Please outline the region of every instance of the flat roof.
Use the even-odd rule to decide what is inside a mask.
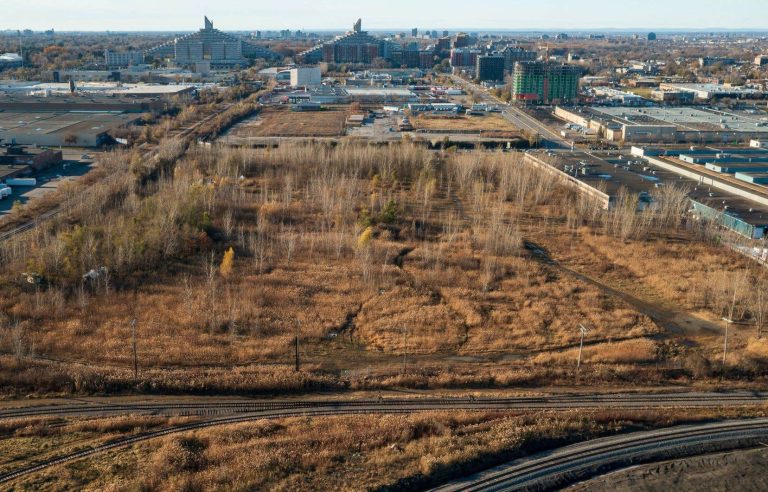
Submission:
[[[733,112],[727,112],[686,107],[682,108],[667,108],[655,107],[641,108],[619,107],[594,107],[589,108],[591,112],[604,115],[619,123],[627,125],[674,126],[683,131],[730,131],[768,134],[768,121],[764,120],[759,114],[748,114]]]
[[[68,112],[64,111],[40,112],[28,112],[0,111],[0,137],[4,134],[32,134],[36,133],[45,134],[52,134],[57,132],[99,134],[103,133],[112,128],[127,124],[139,118],[139,114],[122,114],[98,112]]]

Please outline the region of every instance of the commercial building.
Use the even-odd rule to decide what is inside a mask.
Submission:
[[[483,82],[488,81],[504,81],[504,72],[505,60],[503,56],[499,55],[482,55],[477,57],[476,66],[476,79]]]
[[[312,64],[323,62],[368,65],[372,64],[377,59],[395,60],[402,57],[402,48],[399,44],[375,37],[362,30],[362,20],[359,19],[354,25],[352,30],[341,36],[337,37],[333,40],[316,46],[299,54],[297,58],[301,63]]]
[[[290,72],[291,76],[290,81],[292,87],[313,87],[321,85],[322,81],[321,71],[319,67],[300,67],[291,69]]]
[[[754,64],[761,67],[767,65],[768,65],[768,55],[757,55],[754,61]]]
[[[559,104],[576,100],[578,95],[578,83],[582,72],[579,67],[541,62],[516,62],[513,74],[512,100],[520,102],[539,104]]]
[[[213,66],[224,66],[247,65],[247,58],[261,58],[274,59],[280,57],[276,53],[248,43],[237,37],[222,32],[214,28],[213,23],[205,16],[204,28],[195,33],[178,37],[171,41],[146,51],[146,55],[172,60],[177,66],[187,66],[202,62],[208,62]]]
[[[104,50],[105,65],[109,68],[117,68],[143,64],[144,60],[143,52],[139,51],[116,52],[108,49]]]

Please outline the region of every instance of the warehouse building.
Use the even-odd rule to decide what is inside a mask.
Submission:
[[[126,126],[131,124],[140,118],[139,114],[128,114],[105,112],[51,111],[20,112],[10,111],[1,111],[0,116],[0,139],[7,143],[21,145],[33,145],[49,147],[71,146],[82,147],[98,147],[112,142],[109,132],[114,129]]]
[[[145,55],[171,60],[178,66],[186,66],[204,62],[208,62],[213,66],[226,66],[247,65],[247,58],[261,58],[272,59],[281,58],[278,54],[246,42],[239,38],[222,32],[214,28],[213,23],[205,16],[204,27],[197,32],[179,37],[171,41],[146,51]]]
[[[692,93],[697,100],[706,101],[713,99],[724,98],[735,98],[739,99],[760,98],[765,95],[763,91],[746,87],[736,86],[732,86],[725,84],[704,84],[672,83],[666,82],[660,84],[660,90],[672,90]]]
[[[512,100],[520,102],[538,104],[559,104],[574,101],[578,98],[578,84],[582,72],[580,68],[575,66],[538,62],[516,62],[513,77]]]
[[[604,107],[573,108],[557,107],[554,114],[567,121],[592,128],[609,140],[631,143],[703,144],[710,143],[747,143],[753,139],[768,138],[768,123],[753,115],[732,111],[727,113],[709,109],[687,108],[658,108]]]

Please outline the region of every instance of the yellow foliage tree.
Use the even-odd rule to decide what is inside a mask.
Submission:
[[[373,228],[369,226],[361,233],[357,240],[357,246],[359,249],[363,249],[369,245],[373,238]]]
[[[220,271],[221,275],[225,277],[229,277],[233,270],[235,253],[231,246],[225,253],[220,266]]]

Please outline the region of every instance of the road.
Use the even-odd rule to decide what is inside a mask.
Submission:
[[[675,393],[536,396],[503,398],[414,398],[404,399],[384,398],[355,400],[341,399],[290,400],[286,401],[223,397],[148,397],[148,403],[126,402],[124,398],[91,398],[86,401],[64,401],[59,404],[37,405],[29,401],[3,402],[4,409],[0,411],[0,421],[23,418],[57,418],[66,417],[103,418],[130,415],[202,416],[204,420],[119,439],[106,444],[61,456],[0,475],[0,485],[50,467],[84,458],[89,456],[167,435],[186,432],[208,427],[261,420],[305,416],[325,416],[359,414],[387,414],[458,410],[490,412],[497,411],[545,410],[657,408],[704,408],[757,406],[768,404],[768,393],[744,392],[723,393]]]
[[[768,419],[752,419],[752,420],[711,423],[670,428],[645,432],[632,433],[584,442],[538,455],[532,458],[518,460],[451,483],[432,490],[439,492],[546,490],[559,489],[579,481],[616,469],[638,464],[728,450],[759,446],[768,436]]]
[[[499,105],[502,109],[502,116],[519,129],[527,131],[540,136],[542,140],[541,145],[546,148],[561,149],[571,149],[573,142],[567,140],[547,125],[538,120],[520,108],[509,104],[493,96],[486,88],[465,80],[456,75],[451,75],[452,80],[463,87],[469,92],[473,92],[479,95],[482,102],[494,105]]]

